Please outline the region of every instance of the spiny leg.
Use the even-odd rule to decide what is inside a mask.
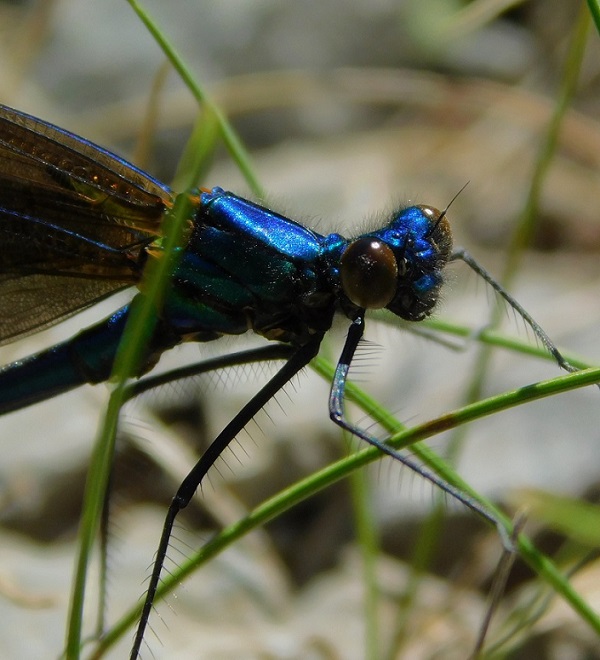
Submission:
[[[179,512],[187,506],[205,475],[225,449],[236,436],[278,391],[309,363],[312,358],[317,354],[323,335],[319,334],[313,337],[309,343],[298,349],[277,373],[242,409],[227,425],[208,448],[181,484],[168,509],[140,619],[130,656],[131,660],[138,658],[158,587],[175,520]]]
[[[277,344],[271,343],[265,346],[227,354],[193,364],[173,369],[157,375],[147,376],[136,381],[129,385],[127,393],[127,401],[154,389],[208,372],[258,362],[282,360],[289,360],[297,350],[289,344]]]
[[[197,376],[209,372],[231,367],[260,362],[279,360],[289,360],[296,351],[294,347],[288,344],[268,344],[268,345],[227,354],[193,364],[173,369],[158,375],[144,377],[132,383],[128,388],[126,400],[130,400],[147,392],[180,380]],[[108,548],[110,537],[110,528],[112,491],[114,474],[111,473],[102,513],[100,537],[99,603],[96,627],[96,635],[99,639],[104,632],[106,611],[108,570],[107,564]]]
[[[350,366],[358,344],[364,333],[364,310],[352,323],[341,355],[336,368],[330,394],[329,403],[330,418],[340,427],[375,447],[385,454],[402,463],[428,481],[490,522],[496,527],[507,550],[514,551],[514,546],[502,522],[479,502],[426,468],[407,457],[347,420],[344,414],[344,404],[346,384]]]
[[[459,248],[450,256],[450,261],[462,261],[490,285],[531,328],[535,334],[545,347],[555,359],[559,366],[569,372],[577,371],[577,368],[572,365],[564,358],[550,338],[537,322],[533,318],[491,275],[463,248]]]

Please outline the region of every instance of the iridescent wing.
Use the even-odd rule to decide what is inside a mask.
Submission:
[[[169,188],[115,155],[82,138],[33,117],[0,105],[0,345],[56,323],[107,296],[140,280],[144,257],[144,247],[158,237],[162,216],[173,203],[173,195]]]

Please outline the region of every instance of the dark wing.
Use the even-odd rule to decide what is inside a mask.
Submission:
[[[144,255],[144,247],[158,237],[162,217],[174,200],[170,189],[127,162],[86,140],[31,116],[0,105],[0,345],[58,322],[116,291],[139,281]]]

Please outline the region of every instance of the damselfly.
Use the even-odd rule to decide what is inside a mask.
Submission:
[[[254,415],[315,356],[336,315],[346,317],[350,329],[334,375],[329,402],[329,415],[336,424],[404,464],[494,523],[495,519],[483,507],[428,470],[346,419],[343,406],[349,367],[364,332],[366,310],[385,308],[403,320],[419,322],[432,313],[444,281],[443,270],[450,261],[461,260],[473,269],[521,316],[563,369],[573,370],[533,318],[464,250],[453,250],[450,226],[445,211],[422,205],[396,210],[381,228],[350,239],[336,233],[323,236],[266,208],[218,188],[193,192],[194,212],[190,218],[187,239],[166,288],[156,326],[146,348],[137,377],[153,368],[163,352],[185,341],[205,342],[250,331],[288,347],[287,362],[226,426],[182,483],[169,508],[132,653],[137,658],[156,594],[175,518],[186,505],[217,458]],[[174,194],[169,188],[127,162],[88,141],[31,116],[0,105],[0,342],[7,343],[56,323],[123,288],[139,284],[146,264],[162,257],[161,218],[174,204]],[[105,320],[47,350],[4,367],[0,372],[0,413],[7,413],[86,384],[108,380],[131,306],[127,304]]]

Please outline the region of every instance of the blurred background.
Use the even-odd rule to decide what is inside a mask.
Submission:
[[[569,45],[584,6],[581,2],[414,0],[276,2],[149,0],[145,4],[197,77],[231,120],[249,149],[269,206],[322,232],[356,233],[379,222],[396,206],[414,201],[444,208],[466,183],[449,212],[456,244],[467,247],[484,267],[501,278],[512,234],[525,207],[537,158],[560,92]],[[148,658],[366,658],[363,572],[349,485],[342,482],[290,512],[208,564],[159,609]],[[0,2],[0,101],[68,129],[120,154],[169,184],[199,108],[127,2],[116,0],[41,0],[37,2]],[[0,645],[4,657],[56,657],[62,650],[77,526],[89,452],[106,405],[108,388],[96,385],[0,419]],[[444,504],[442,533],[415,596],[410,600],[414,546],[438,496],[430,486],[387,460],[368,470],[369,502],[381,549],[377,561],[380,658],[466,658],[473,649],[501,548],[496,532],[453,503]],[[541,191],[535,233],[510,290],[564,351],[598,363],[600,208],[600,46],[592,26],[575,94]],[[121,456],[116,468],[107,617],[111,623],[141,595],[168,502],[197,455],[275,368],[268,365],[234,370],[174,386],[128,406],[123,415]],[[514,510],[520,488],[536,488],[595,500],[600,482],[600,416],[597,392],[591,388],[527,405],[469,426],[456,469],[475,489]],[[242,435],[183,522],[185,540],[192,548],[278,490],[343,455],[348,447],[327,417],[328,384],[307,371]],[[410,426],[463,405],[480,349],[474,337],[492,315],[497,301],[475,274],[459,263],[451,265],[438,317],[471,329],[473,340],[446,336],[433,340],[377,322],[368,324],[369,354],[358,375],[360,384]],[[509,658],[600,657],[599,641],[564,605],[557,601],[523,634],[510,638]],[[479,396],[488,396],[560,374],[555,364],[497,349]],[[55,328],[2,349],[2,365],[65,338],[114,310],[126,296],[108,301]],[[209,345],[184,346],[161,359],[160,369],[252,345],[253,339],[231,338]],[[202,183],[252,195],[229,156],[220,148]],[[531,584],[528,569],[516,564],[497,620],[505,624]],[[578,587],[589,602],[600,606],[600,571],[591,563]],[[529,530],[547,552],[556,549],[562,539],[535,526]],[[506,334],[534,341],[509,311],[502,324]],[[323,350],[335,361],[346,330],[342,322]],[[443,455],[450,437],[445,433],[429,444]],[[89,599],[90,631],[96,614],[93,587]],[[109,657],[125,657],[128,639]]]

